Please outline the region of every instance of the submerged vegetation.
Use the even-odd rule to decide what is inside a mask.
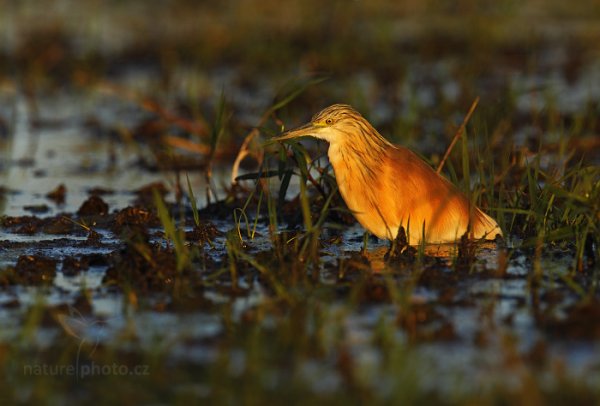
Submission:
[[[597,403],[600,398],[598,345],[600,338],[600,69],[600,11],[593,0],[566,5],[558,1],[515,3],[387,1],[317,3],[231,0],[217,6],[182,0],[152,5],[132,0],[103,6],[93,1],[41,9],[36,1],[6,2],[0,21],[0,155],[0,393],[11,403],[133,402],[353,403]],[[341,198],[323,145],[309,140],[284,146],[268,141],[332,102],[352,103],[390,141],[408,146],[436,168],[474,99],[480,102],[443,166],[443,173],[498,222],[506,237],[490,243],[463,239],[447,246],[409,245],[402,231],[391,244],[363,233]]]

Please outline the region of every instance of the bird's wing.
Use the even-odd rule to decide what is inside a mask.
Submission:
[[[469,200],[460,190],[446,179],[438,174],[425,162],[413,152],[403,147],[398,147],[391,150],[387,157],[388,161],[385,166],[389,169],[387,175],[389,179],[388,183],[396,189],[388,195],[393,196],[395,208],[392,212],[400,218],[399,222],[405,222],[410,217],[411,227],[418,226],[418,232],[422,233],[423,223],[425,224],[427,238],[433,240],[456,239],[459,232],[465,232],[469,219]]]

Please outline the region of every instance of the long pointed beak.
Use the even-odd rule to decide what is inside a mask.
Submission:
[[[283,141],[305,136],[315,136],[319,128],[311,123],[307,124],[302,126],[288,131],[283,133],[281,136],[275,137],[270,140],[274,141]]]

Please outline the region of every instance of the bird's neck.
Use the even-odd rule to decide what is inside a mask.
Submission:
[[[328,141],[330,145],[328,153],[331,162],[335,165],[334,161],[343,161],[349,164],[354,164],[358,166],[366,166],[372,168],[376,168],[380,166],[386,152],[391,148],[395,148],[392,144],[380,135],[367,121],[362,122],[358,122],[347,128],[340,129],[341,134]]]
[[[365,183],[376,181],[381,174],[382,166],[388,148],[395,148],[384,139],[357,140],[346,140],[330,142],[328,153],[328,158],[334,169],[337,180],[343,182],[352,180]]]

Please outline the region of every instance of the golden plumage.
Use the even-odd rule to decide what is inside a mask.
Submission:
[[[399,227],[404,226],[411,244],[419,244],[424,234],[426,243],[442,243],[455,241],[464,235],[470,224],[470,237],[477,239],[492,239],[502,233],[496,221],[471,204],[468,198],[455,186],[437,173],[426,163],[407,148],[393,145],[379,134],[370,123],[349,105],[335,104],[316,114],[308,124],[285,133],[275,140],[281,141],[304,136],[311,136],[329,142],[328,156],[334,170],[339,190],[348,207],[362,226],[378,237],[392,239],[396,237]]]

